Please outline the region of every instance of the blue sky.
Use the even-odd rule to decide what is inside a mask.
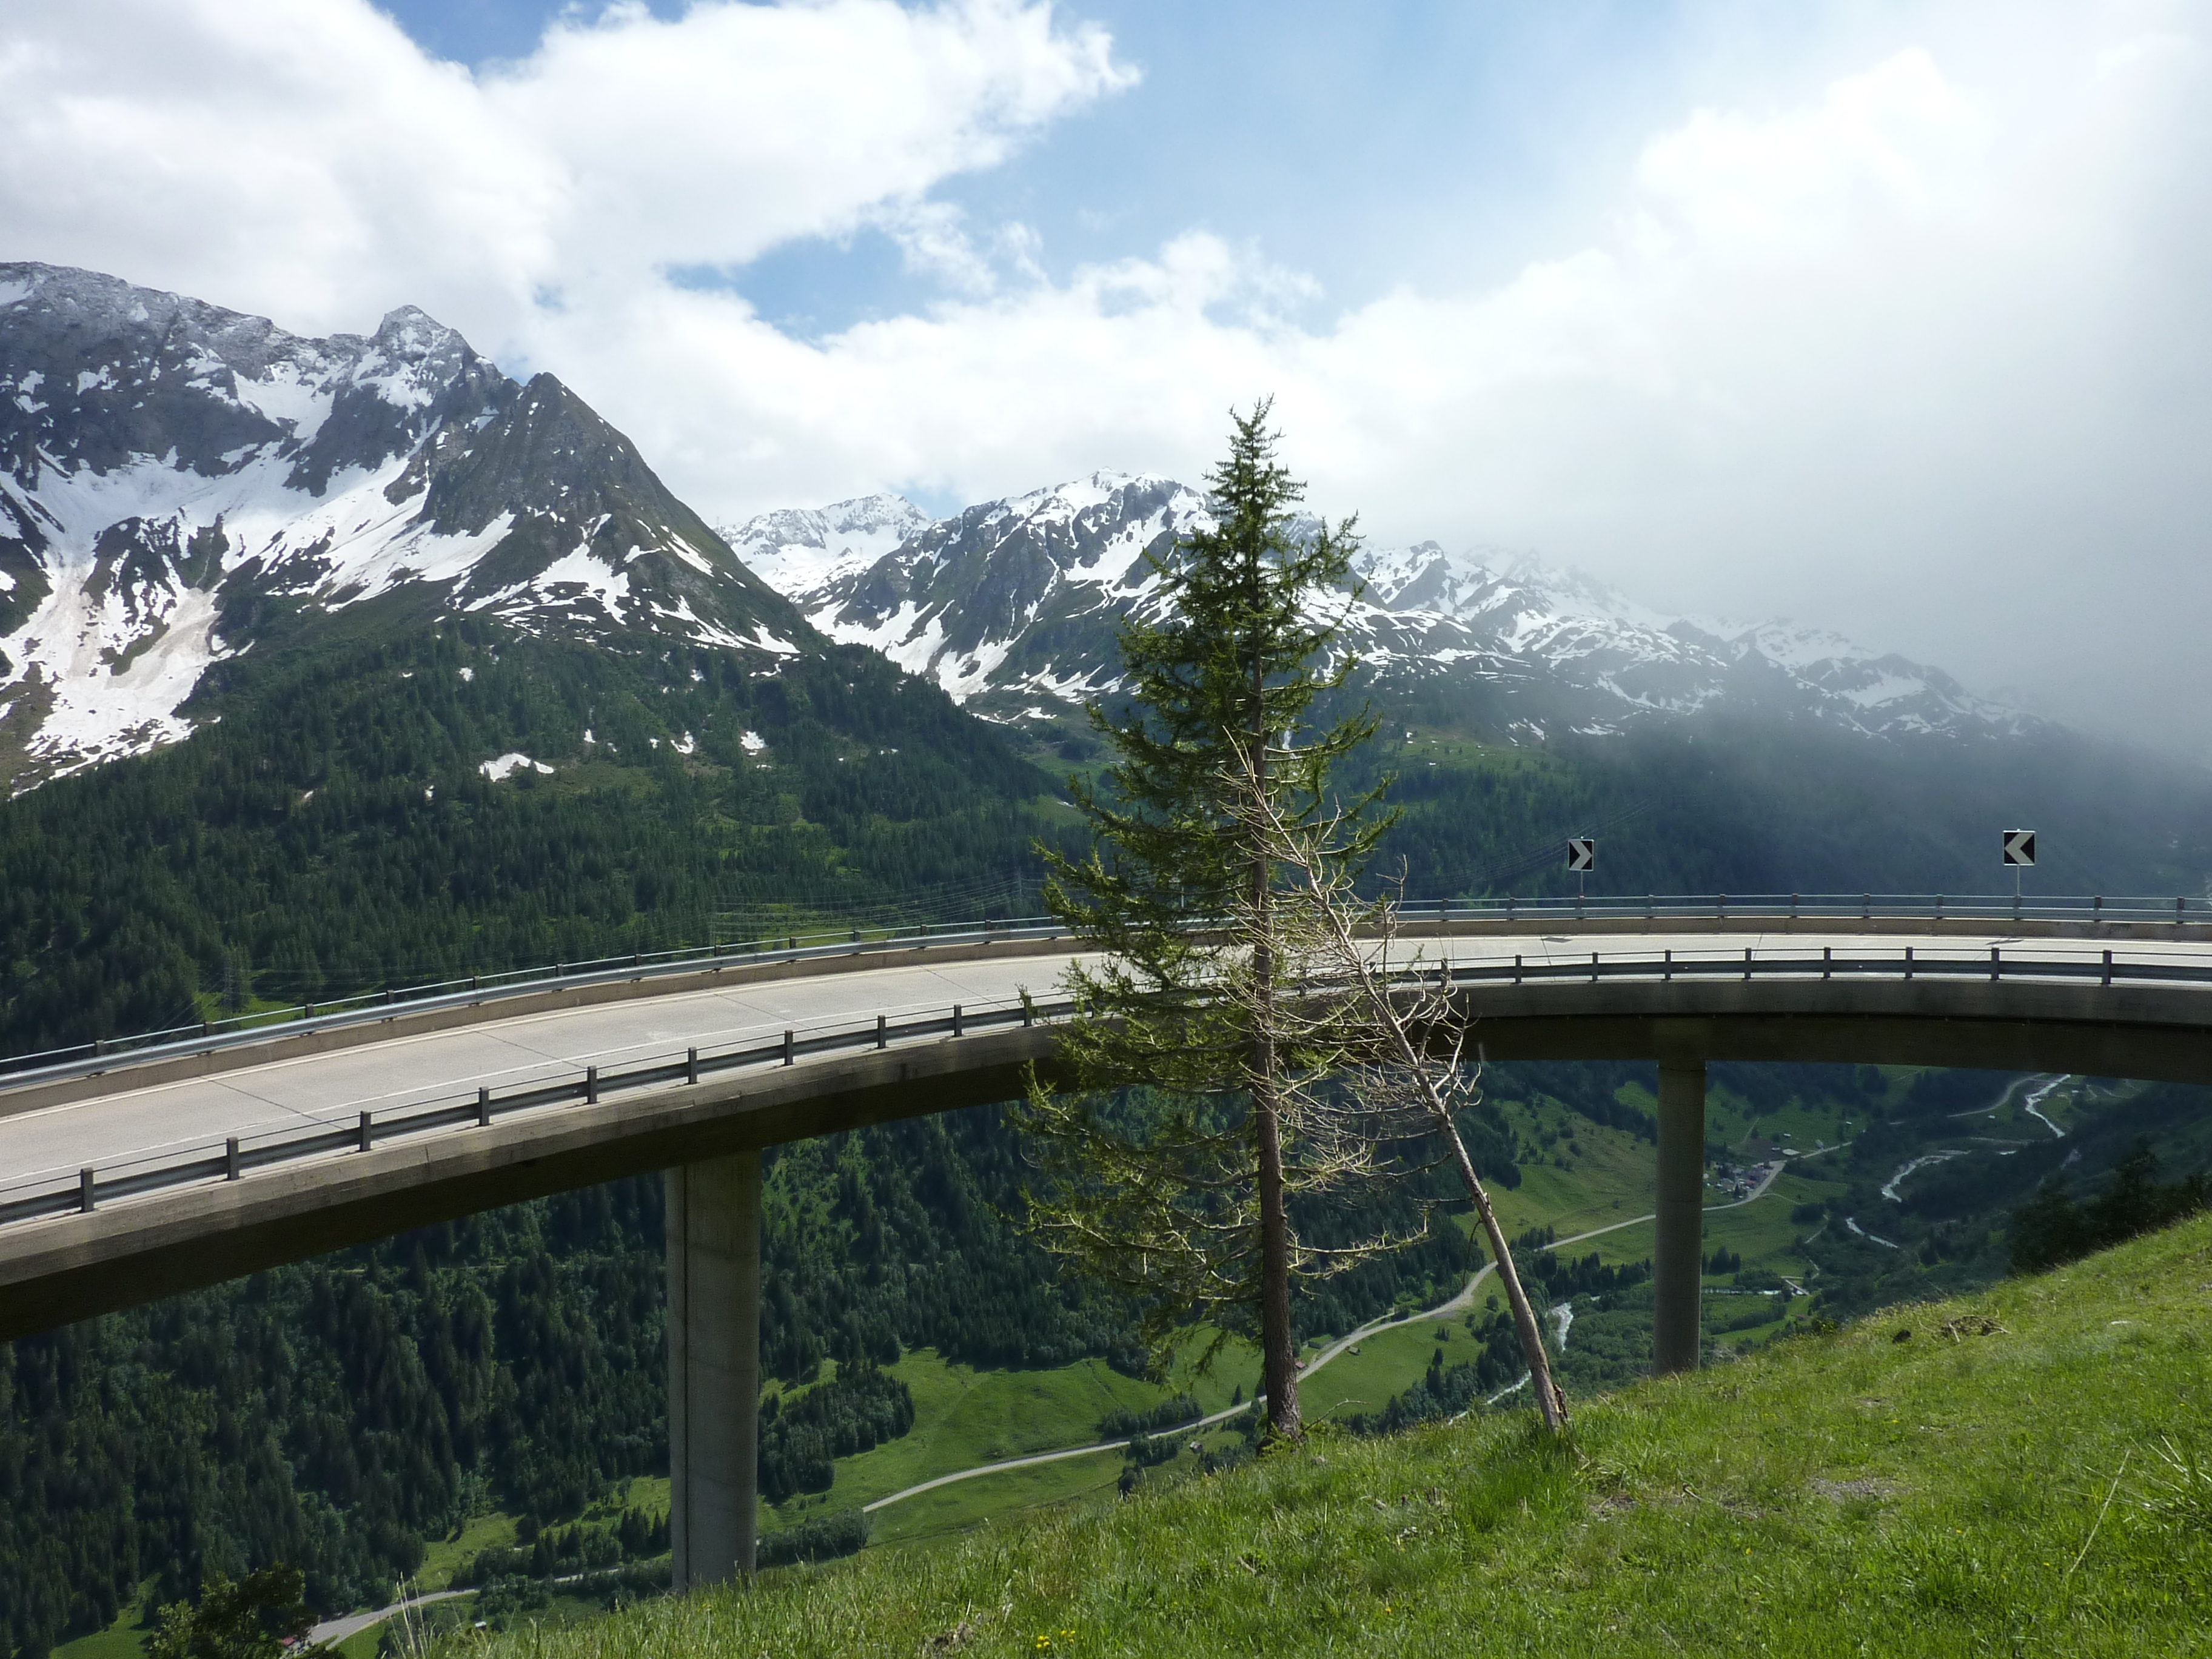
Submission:
[[[983,225],[1018,222],[1037,232],[1036,262],[1063,280],[1076,265],[1151,250],[1183,229],[1206,228],[1316,280],[1310,316],[1401,286],[1500,278],[1605,208],[1644,137],[1724,82],[1729,65],[1758,59],[1781,71],[1816,19],[1786,7],[1680,6],[1659,0],[1563,0],[1555,4],[1324,3],[1321,0],[1216,0],[1202,4],[1109,0],[1059,8],[1060,16],[1101,22],[1143,81],[1056,125],[1001,167],[948,179],[932,193]],[[781,323],[812,335],[925,304],[941,283],[908,267],[887,235],[864,232],[787,244],[741,270],[686,271],[688,281],[728,283]],[[528,56],[556,18],[597,15],[596,9],[524,0],[402,0],[382,6],[427,51],[481,70]],[[673,21],[685,7],[654,0],[653,14]]]

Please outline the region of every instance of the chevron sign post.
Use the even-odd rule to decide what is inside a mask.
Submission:
[[[1595,866],[1595,838],[1570,838],[1567,843],[1566,870],[1577,875],[1578,915],[1580,899],[1585,893],[1587,874]]]
[[[2002,833],[2002,861],[2005,866],[2015,869],[2015,899],[2020,896],[2022,868],[2033,866],[2036,862],[2036,833],[2028,830],[2008,830]]]

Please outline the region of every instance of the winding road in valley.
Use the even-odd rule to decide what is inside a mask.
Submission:
[[[1453,1297],[1427,1310],[1404,1316],[1385,1316],[1362,1326],[1333,1342],[1304,1365],[1300,1376],[1302,1388],[1324,1366],[1359,1343],[1396,1328],[1455,1315],[1472,1308],[1483,1281],[1495,1271],[1495,1262],[1486,1262]],[[924,1492],[976,1478],[1090,1455],[1125,1450],[1133,1436],[995,1462],[939,1476],[892,1493],[861,1506],[871,1514]],[[1656,1220],[1656,1213],[1644,1213],[1556,1241],[1544,1248],[1555,1251],[1626,1228]],[[1248,1401],[1162,1431],[1161,1437],[1176,1437],[1196,1432],[1239,1416],[1250,1407]],[[1741,1207],[1765,1197],[1787,1164],[1779,1158],[1766,1167],[1753,1191],[1741,1200],[1708,1207],[1708,1213]]]

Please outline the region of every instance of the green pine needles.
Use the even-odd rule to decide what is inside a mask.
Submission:
[[[1267,402],[1234,420],[1229,455],[1210,475],[1215,527],[1190,533],[1155,564],[1162,603],[1121,627],[1122,699],[1090,713],[1115,758],[1096,787],[1073,786],[1097,837],[1083,861],[1053,857],[1045,902],[1056,917],[1103,952],[1067,977],[1077,1011],[1061,1042],[1066,1092],[1033,1085],[1023,1120],[1042,1178],[1029,1195],[1027,1231],[1048,1249],[1136,1301],[1156,1362],[1200,1328],[1211,1330],[1207,1357],[1231,1335],[1257,1341],[1271,1425],[1294,1437],[1299,1425],[1290,1291],[1295,1279],[1342,1269],[1406,1241],[1384,1236],[1326,1250],[1299,1237],[1291,1203],[1343,1193],[1380,1175],[1373,1146],[1330,1108],[1326,1081],[1341,1056],[1334,1024],[1303,1016],[1297,987],[1303,953],[1286,932],[1285,877],[1245,805],[1256,786],[1284,823],[1334,822],[1337,858],[1356,869],[1391,821],[1371,793],[1346,802],[1332,793],[1331,769],[1376,728],[1364,712],[1315,732],[1307,725],[1317,697],[1341,687],[1357,664],[1347,653],[1328,658],[1338,620],[1316,615],[1352,595],[1352,520],[1311,530],[1292,513],[1304,491],[1277,461]]]

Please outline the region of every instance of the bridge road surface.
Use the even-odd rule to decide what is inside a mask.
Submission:
[[[1478,983],[1460,990],[1487,1058],[1804,1059],[1948,1064],[2212,1081],[2212,941],[2169,937],[2009,933],[1940,924],[1915,932],[1830,924],[1751,927],[1729,927],[1528,930],[1434,926],[1400,939],[1398,957],[1464,969],[1538,963],[1644,963],[1632,978]],[[857,1056],[833,1053],[735,1071],[696,1084],[611,1090],[590,1107],[575,1101],[501,1111],[495,1125],[427,1130],[363,1152],[340,1150],[137,1196],[101,1198],[97,1212],[19,1220],[0,1226],[0,1338],[530,1194],[872,1121],[1012,1096],[1026,1060],[1049,1056],[1048,1027],[921,1038]],[[37,1088],[0,1089],[0,1200],[96,1165],[103,1176],[305,1124],[343,1125],[417,1103],[501,1091],[708,1048],[730,1048],[962,1005],[970,1016],[1030,993],[1051,998],[1074,951],[1067,942],[1033,940],[1012,950],[901,953],[928,958],[872,968],[851,957],[786,966],[784,975],[659,993],[647,984],[623,1000],[508,1013],[489,1003],[474,1023],[410,1033],[404,1017],[353,1045],[242,1065],[251,1049],[222,1056],[226,1070],[136,1087],[129,1060],[79,1088],[112,1091],[42,1105]],[[1772,957],[1811,963],[1824,950],[1890,971],[1737,977],[1722,971],[1662,981],[1662,949],[1681,965]],[[1899,975],[1907,945],[1953,963],[2001,951],[2008,967],[2067,964],[2071,981]],[[2199,982],[2130,983],[2130,963],[2201,972]],[[2097,979],[2106,949],[2120,958],[2112,985]]]
[[[10,1188],[37,1175],[72,1176],[88,1164],[107,1170],[282,1128],[352,1123],[364,1109],[379,1114],[490,1088],[497,1093],[572,1075],[586,1064],[611,1070],[684,1052],[775,1041],[785,1030],[810,1030],[964,1006],[971,1012],[1018,1002],[1025,989],[1041,1000],[1054,996],[1073,951],[1050,954],[811,975],[496,1018],[454,1029],[407,1035],[149,1087],[131,1087],[128,1063],[116,1064],[117,1092],[0,1116],[0,1182]],[[1401,941],[1398,960],[1464,968],[1510,963],[1517,953],[1531,965],[1653,957],[1662,948],[1612,933],[1507,936],[1491,933]],[[1678,961],[1739,959],[1744,950],[1816,957],[1825,946],[1841,957],[1903,957],[1897,936],[1806,932],[1665,935]],[[1995,933],[1917,940],[1922,953],[1977,957],[2000,945],[2008,963],[2100,960],[2100,943],[2027,939]],[[2161,943],[2129,947],[2124,957],[2196,961],[2212,971],[2212,945]],[[0,1114],[8,1113],[8,1090],[0,1086]]]
[[[0,1184],[41,1173],[71,1175],[88,1164],[106,1169],[276,1129],[353,1123],[363,1109],[379,1114],[491,1088],[495,1094],[571,1076],[587,1064],[610,1070],[701,1049],[742,1046],[778,1039],[784,1030],[852,1026],[875,1018],[1017,1003],[1024,987],[1050,997],[1071,956],[901,967],[746,983],[514,1017],[376,1042],[0,1117]]]

